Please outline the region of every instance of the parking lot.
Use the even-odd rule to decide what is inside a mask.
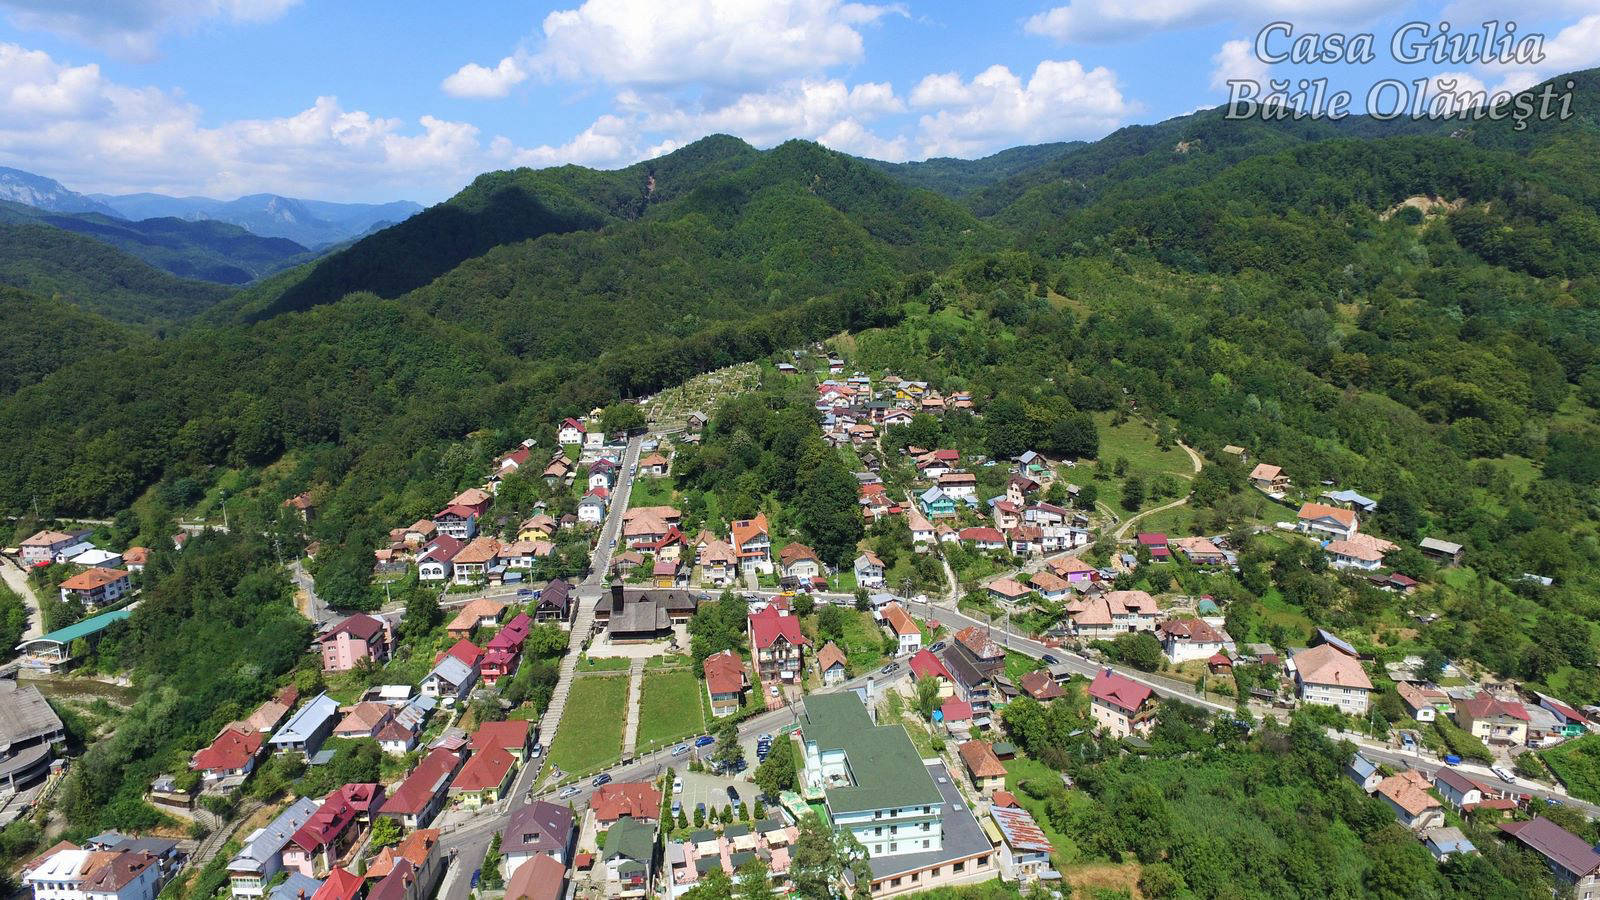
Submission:
[[[732,785],[746,804],[752,804],[757,790],[755,784],[742,776],[753,771],[753,766],[740,776],[732,778],[680,770],[679,775],[684,785],[683,792],[675,798],[682,803],[685,814],[692,823],[696,804],[705,803],[708,809],[719,809],[730,804],[725,790]]]

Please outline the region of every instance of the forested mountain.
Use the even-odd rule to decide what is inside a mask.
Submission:
[[[284,197],[272,194],[254,194],[227,201],[204,197],[173,197],[149,192],[122,195],[93,194],[87,197],[129,219],[176,218],[192,221],[213,221],[235,225],[259,236],[283,238],[317,250],[364,235],[374,228],[400,223],[423,208],[410,200],[377,204],[343,203]]]
[[[51,297],[120,322],[157,326],[174,324],[204,311],[230,295],[233,290],[220,284],[182,279],[155,268],[100,241],[45,224],[0,224],[0,284],[15,286],[38,296]]]
[[[222,467],[256,470],[275,460],[327,493],[316,535],[358,574],[370,570],[370,542],[392,521],[416,517],[476,477],[482,462],[461,443],[473,431],[526,436],[555,418],[848,329],[887,366],[924,370],[946,386],[1019,403],[1026,421],[1095,408],[1123,395],[1206,451],[1231,442],[1383,495],[1409,492],[1423,528],[1483,547],[1495,569],[1558,573],[1580,590],[1594,578],[1600,348],[1600,227],[1593,119],[1530,124],[1528,138],[1502,139],[1508,124],[1242,123],[1200,113],[1073,148],[957,201],[903,184],[904,173],[795,141],[762,153],[722,135],[614,173],[569,167],[484,174],[458,196],[321,260],[259,282],[205,314],[193,331],[131,353],[66,365],[0,403],[0,498],[36,497],[53,512],[114,513],[155,484],[208,483]],[[1593,74],[1583,73],[1579,109],[1594,109]],[[1520,465],[1536,473],[1509,487],[1498,469]],[[1564,616],[1585,608],[1576,600],[1552,604]],[[950,178],[944,189],[962,194],[965,176]],[[58,448],[78,448],[64,466]]]
[[[1073,141],[1014,147],[979,159],[939,157],[901,163],[893,163],[868,159],[868,163],[909,185],[928,189],[953,197],[959,197],[1050,163],[1075,149],[1086,146],[1085,142]]]
[[[300,244],[281,238],[261,237],[235,225],[217,221],[187,221],[175,218],[153,218],[135,221],[94,213],[51,213],[22,204],[0,201],[0,223],[45,225],[91,237],[179,277],[233,285],[241,284],[311,260],[317,255]]]
[[[143,335],[114,323],[99,315],[58,300],[38,296],[12,287],[0,286],[0,395],[10,395],[23,386],[35,383],[57,369],[85,359],[104,358],[145,340]]]

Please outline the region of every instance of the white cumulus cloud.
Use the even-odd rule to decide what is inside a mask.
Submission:
[[[993,65],[967,82],[955,73],[928,75],[914,88],[909,98],[913,106],[932,109],[918,122],[923,155],[968,156],[1017,144],[1085,137],[1097,137],[1118,126],[1135,109],[1121,94],[1114,72],[1101,66],[1089,70],[1075,60],[1042,60],[1026,82],[1003,65]]]
[[[455,96],[499,97],[534,74],[559,79],[655,89],[693,85],[745,91],[772,81],[859,61],[864,55],[860,26],[906,11],[903,6],[842,3],[837,0],[680,0],[666,5],[656,0],[587,0],[580,7],[548,13],[533,49],[518,49],[492,66],[469,62],[444,80],[442,88]]]
[[[1262,91],[1266,92],[1270,66],[1255,55],[1253,42],[1245,40],[1231,40],[1224,43],[1212,59],[1214,66],[1210,82],[1211,87],[1216,91],[1229,92],[1229,80],[1253,80],[1262,86]]]
[[[0,6],[14,26],[22,29],[47,31],[99,47],[120,57],[142,60],[155,56],[160,38],[166,33],[189,30],[208,20],[222,20],[237,23],[265,22],[275,19],[301,0],[0,0]]]

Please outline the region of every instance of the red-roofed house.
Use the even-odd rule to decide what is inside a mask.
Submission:
[[[741,570],[745,572],[753,571],[759,574],[773,574],[769,528],[766,516],[762,513],[751,519],[734,521],[731,528],[731,542]]]
[[[324,672],[338,672],[354,669],[361,659],[370,659],[378,663],[388,658],[389,646],[389,631],[384,621],[365,614],[358,613],[347,618],[319,638]]]
[[[1456,724],[1484,742],[1491,744],[1518,746],[1526,743],[1530,716],[1520,702],[1499,700],[1484,690],[1467,700],[1456,700],[1454,704]]]
[[[748,632],[759,677],[764,681],[775,678],[793,682],[804,667],[804,653],[811,640],[801,632],[798,616],[776,604],[770,604],[762,610],[748,616]]]
[[[190,769],[201,772],[204,780],[210,781],[235,776],[242,776],[250,773],[260,756],[265,737],[259,732],[241,730],[230,726],[222,730],[210,745],[197,751],[191,759]]]
[[[590,808],[600,823],[609,825],[624,817],[651,823],[658,821],[662,800],[662,792],[648,782],[613,783],[600,786],[590,799]]]
[[[1541,815],[1527,821],[1500,824],[1499,829],[1543,857],[1561,887],[1569,888],[1573,897],[1591,898],[1600,890],[1600,856],[1586,840],[1562,828]]]
[[[954,691],[954,680],[945,664],[938,656],[928,649],[922,649],[912,655],[908,663],[913,680],[919,680],[925,677],[931,677],[940,681],[941,696],[948,696]]]
[[[296,870],[307,876],[316,877],[328,871],[357,840],[360,830],[357,826],[358,811],[340,790],[329,794],[323,803],[295,833],[283,850],[282,861],[285,868]]]
[[[360,876],[356,875],[341,867],[334,867],[323,881],[321,887],[311,896],[310,900],[354,900],[362,896],[365,886],[365,880]]]
[[[703,664],[707,692],[710,700],[713,715],[720,717],[734,714],[741,708],[747,684],[744,662],[738,653],[726,649],[719,653],[708,656]]]
[[[1162,533],[1138,533],[1136,537],[1137,544],[1148,552],[1154,561],[1167,561],[1171,559],[1171,553],[1166,534]]]
[[[1297,515],[1297,529],[1305,533],[1332,539],[1349,540],[1358,532],[1359,519],[1353,510],[1330,506],[1325,504],[1308,502],[1301,507]]]
[[[1165,654],[1171,663],[1178,664],[1197,659],[1207,659],[1222,652],[1228,641],[1227,636],[1203,620],[1196,617],[1164,620],[1157,628],[1157,636],[1161,640]]]
[[[971,527],[960,529],[957,535],[960,542],[973,544],[976,549],[982,551],[996,551],[1005,549],[1007,545],[1004,534],[996,528],[984,527]]]
[[[973,723],[973,711],[971,703],[951,696],[940,705],[941,720],[947,732],[952,733],[964,734],[971,731]]]
[[[1022,676],[1018,682],[1019,687],[1031,697],[1042,702],[1053,700],[1064,695],[1065,691],[1050,675],[1047,670],[1036,670]]]
[[[483,656],[483,650],[464,636],[448,649],[436,655],[434,662],[436,664],[448,656],[456,658],[469,667],[475,669],[481,664]]]
[[[497,803],[510,784],[517,763],[512,754],[502,747],[495,745],[474,753],[449,785],[448,794],[466,808],[473,809]]]
[[[1152,689],[1108,668],[1097,673],[1088,690],[1091,701],[1091,716],[1102,731],[1118,739],[1133,734],[1148,736],[1155,723],[1156,705]]]
[[[905,655],[915,653],[921,649],[921,632],[912,618],[898,603],[888,603],[882,610],[883,619],[888,628],[894,633],[898,641],[897,655]]]
[[[462,763],[462,757],[441,748],[431,751],[390,794],[381,808],[381,813],[398,819],[408,828],[419,828],[428,825],[443,804],[448,784]]]
[[[985,797],[992,796],[995,790],[1003,788],[1007,771],[1003,763],[998,759],[991,744],[981,740],[970,740],[959,745],[958,753],[979,794]]]
[[[529,722],[525,720],[506,720],[480,723],[470,738],[469,747],[475,753],[492,748],[499,748],[505,750],[519,763],[525,760],[530,749],[533,732]]]
[[[848,678],[847,656],[834,642],[829,641],[816,653],[816,664],[824,685],[839,684]]]

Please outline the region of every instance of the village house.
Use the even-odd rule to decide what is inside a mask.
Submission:
[[[393,718],[396,709],[387,704],[374,701],[361,701],[348,709],[333,730],[332,736],[341,739],[351,739],[375,737],[379,730]]]
[[[476,666],[464,663],[461,659],[447,654],[435,664],[434,668],[423,678],[420,687],[424,696],[437,698],[447,706],[466,697],[477,680],[478,674]]]
[[[995,803],[990,810],[990,816],[1001,838],[998,848],[1000,852],[999,862],[1002,879],[1025,885],[1038,883],[1042,880],[1054,880],[1060,877],[1052,868],[1051,859],[1054,849],[1048,838],[1030,813],[1011,803],[1001,804],[1000,797],[1005,791],[997,791]]]
[[[1226,634],[1214,628],[1204,620],[1195,618],[1165,620],[1157,627],[1157,633],[1168,661],[1175,665],[1198,659],[1207,659],[1221,652],[1231,641]]]
[[[388,628],[384,621],[361,613],[357,613],[345,619],[318,639],[322,658],[322,667],[325,672],[339,672],[354,669],[364,658],[379,664],[388,658],[389,638]]]
[[[261,898],[265,896],[267,884],[284,868],[283,856],[293,837],[319,808],[319,803],[309,798],[299,798],[291,803],[270,822],[246,837],[240,850],[228,863],[230,890],[234,898]]]
[[[984,798],[992,797],[995,791],[1004,788],[1007,770],[998,758],[991,744],[982,740],[969,740],[957,746],[958,753],[977,793]]]
[[[884,624],[896,638],[898,643],[896,655],[903,656],[917,653],[921,648],[921,632],[912,617],[897,603],[890,603],[885,606],[881,612]]]
[[[1436,538],[1431,537],[1421,540],[1418,546],[1422,553],[1447,566],[1460,565],[1464,551],[1462,545]]]
[[[1570,892],[1570,896],[1584,900],[1592,900],[1600,889],[1600,854],[1584,839],[1575,835],[1542,816],[1535,816],[1532,820],[1499,824],[1502,832],[1544,858],[1559,887]]]
[[[325,693],[321,693],[296,711],[288,720],[269,740],[269,744],[274,752],[292,752],[300,754],[308,761],[317,754],[326,738],[331,734],[339,718],[339,703]]]
[[[510,878],[527,863],[538,856],[548,857],[564,865],[572,861],[571,853],[575,838],[575,817],[572,810],[563,805],[541,800],[515,808],[501,834],[501,849],[504,877]]]
[[[1470,699],[1454,700],[1454,716],[1457,726],[1490,745],[1511,746],[1521,746],[1527,742],[1529,719],[1528,712],[1520,702],[1499,699],[1485,691],[1480,691]]]
[[[1048,570],[1044,570],[1032,575],[1028,586],[1047,600],[1054,601],[1060,600],[1071,593],[1072,585],[1065,579]]]
[[[610,459],[602,458],[594,461],[589,467],[587,484],[590,489],[604,489],[609,490],[614,487],[616,481],[618,465]]]
[[[1106,668],[1097,673],[1088,690],[1091,717],[1102,732],[1114,738],[1122,738],[1132,734],[1147,738],[1155,724],[1157,705],[1153,692],[1150,688],[1110,669]]]
[[[944,662],[931,650],[924,648],[913,654],[907,663],[913,681],[920,681],[925,678],[933,678],[940,686],[938,697],[951,697],[954,692],[954,680]]]
[[[731,527],[731,543],[738,561],[741,572],[765,575],[773,573],[769,527],[765,514],[761,513],[752,519],[734,521]]]
[[[588,428],[577,419],[568,417],[560,423],[557,432],[557,442],[562,446],[583,445]]]
[[[497,626],[507,606],[504,602],[490,598],[476,598],[464,604],[446,627],[447,633],[452,637],[459,639],[468,638],[478,628]]]
[[[50,530],[42,530],[21,541],[19,548],[19,557],[26,566],[37,566],[53,562],[57,554],[72,546],[82,543],[91,532],[87,531],[68,533]]]
[[[432,896],[447,864],[439,846],[440,830],[431,828],[418,830],[409,834],[396,846],[383,848],[368,864],[364,876],[369,885],[366,900],[424,900]]]
[[[924,514],[931,519],[950,518],[956,516],[956,499],[935,486],[929,488],[919,495],[918,502]]]
[[[1040,702],[1049,702],[1065,695],[1065,690],[1047,671],[1041,669],[1024,674],[1017,682],[1023,693]]]
[[[459,506],[450,506],[435,514],[433,520],[437,534],[451,537],[463,542],[469,541],[477,535],[478,513],[471,508]]]
[[[510,784],[516,769],[516,759],[503,746],[491,745],[472,753],[448,787],[448,796],[467,809],[476,809],[499,802]]]
[[[204,782],[213,782],[231,778],[241,778],[249,774],[261,757],[264,740],[262,733],[243,729],[230,725],[222,729],[210,745],[195,752],[191,759],[190,768],[201,773]]]
[[[498,540],[487,536],[478,536],[472,540],[455,555],[451,562],[453,570],[453,583],[460,585],[480,584],[487,580],[489,574],[498,564],[501,545]]]
[[[605,897],[627,899],[647,896],[654,878],[656,861],[654,828],[636,820],[629,819],[618,823],[609,830],[602,858],[606,873]]]
[[[569,629],[576,605],[571,593],[571,586],[566,580],[557,578],[551,581],[538,593],[534,613],[534,619],[537,624],[554,623]]]
[[[1424,723],[1435,721],[1437,717],[1441,703],[1448,706],[1450,702],[1448,696],[1439,690],[1407,682],[1396,682],[1396,691],[1410,716],[1416,721]]]
[[[1005,532],[1017,527],[1023,520],[1023,512],[1019,505],[1007,499],[997,498],[990,501],[991,512],[995,528]]]
[[[332,792],[293,835],[283,851],[283,866],[311,877],[325,876],[361,837],[357,809],[343,788]],[[381,804],[382,788],[376,785],[346,785],[366,790],[362,797],[371,797],[374,791]]]
[[[731,715],[740,710],[748,684],[743,658],[737,653],[727,649],[706,657],[703,667],[707,692],[713,716],[720,717]]]
[[[823,684],[827,686],[841,683],[848,678],[847,660],[843,651],[832,641],[828,641],[816,654],[816,665]],[[917,677],[913,671],[913,678]]]
[[[870,550],[866,550],[855,559],[853,568],[858,587],[869,588],[881,588],[885,586],[885,568],[881,559]]]
[[[77,574],[61,582],[59,591],[62,602],[80,602],[85,608],[90,609],[116,602],[131,590],[130,574],[124,570],[95,567]]]
[[[769,604],[758,612],[748,615],[748,633],[758,677],[764,682],[774,679],[793,682],[804,668],[804,653],[811,640],[801,632],[798,618],[789,609],[778,604]]]
[[[591,525],[598,525],[605,520],[607,505],[607,491],[603,488],[595,488],[588,491],[578,503],[577,520],[581,523]]]
[[[638,470],[641,474],[653,477],[664,477],[669,473],[670,461],[667,457],[658,452],[649,454],[640,460],[638,464]]]
[[[611,826],[626,819],[653,824],[659,820],[663,796],[662,791],[648,781],[635,782],[613,782],[603,785],[594,792],[589,801],[589,807],[597,822],[603,826]]]
[[[1121,634],[1137,631],[1154,631],[1159,614],[1159,608],[1153,597],[1141,590],[1109,591],[1099,597],[1090,597],[1073,601],[1067,608],[1075,636],[1084,641],[1109,640]]]
[[[975,474],[969,472],[951,471],[940,476],[936,479],[936,483],[940,490],[949,496],[957,499],[966,498],[976,498],[977,480]]]
[[[465,545],[464,541],[448,535],[439,535],[431,540],[418,557],[417,563],[419,581],[443,581],[451,579],[453,575],[453,559]]]
[[[1099,571],[1087,562],[1076,556],[1069,556],[1049,561],[1047,567],[1050,571],[1067,580],[1069,584],[1080,587],[1084,587],[1099,580]]]
[[[823,574],[822,564],[815,551],[805,544],[792,543],[785,546],[779,553],[780,574],[785,580],[809,586],[812,579],[819,577]]]
[[[387,797],[380,808],[380,814],[395,818],[407,829],[423,828],[429,825],[444,803],[447,786],[462,764],[463,758],[457,754],[443,748],[431,750]]]
[[[703,581],[715,586],[725,586],[733,582],[738,576],[737,558],[730,544],[720,539],[712,539],[699,553],[699,561]]]
[[[1299,650],[1292,655],[1290,662],[1302,701],[1335,707],[1348,714],[1365,715],[1373,685],[1358,659],[1333,645],[1325,643],[1308,649]]]
[[[1271,495],[1281,495],[1286,491],[1291,481],[1282,471],[1280,467],[1264,463],[1258,463],[1249,475],[1250,482],[1260,490]]]
[[[1352,510],[1335,507],[1324,504],[1308,502],[1302,505],[1297,514],[1296,528],[1300,531],[1324,539],[1349,540],[1359,531],[1359,520],[1357,514]]]
[[[1159,562],[1166,562],[1171,560],[1171,552],[1166,535],[1162,533],[1137,533],[1136,538],[1136,545],[1148,553],[1152,561]]]
[[[1030,588],[1009,577],[994,578],[986,587],[988,594],[992,599],[1009,606],[1013,606],[1024,600],[1030,592]]]
[[[1172,540],[1171,544],[1177,548],[1192,564],[1205,566],[1222,565],[1227,562],[1227,557],[1215,543],[1208,538],[1202,537],[1184,537]]]
[[[1426,775],[1416,770],[1409,770],[1383,779],[1376,785],[1375,795],[1385,802],[1400,824],[1413,831],[1442,826],[1445,820],[1442,803],[1430,793],[1431,783]]]
[[[957,537],[960,542],[972,544],[976,550],[987,552],[1003,550],[1007,549],[1006,537],[997,529],[988,527],[969,527],[958,530]]]
[[[935,539],[935,529],[928,519],[921,513],[914,508],[908,512],[907,521],[913,544],[931,544]]]

